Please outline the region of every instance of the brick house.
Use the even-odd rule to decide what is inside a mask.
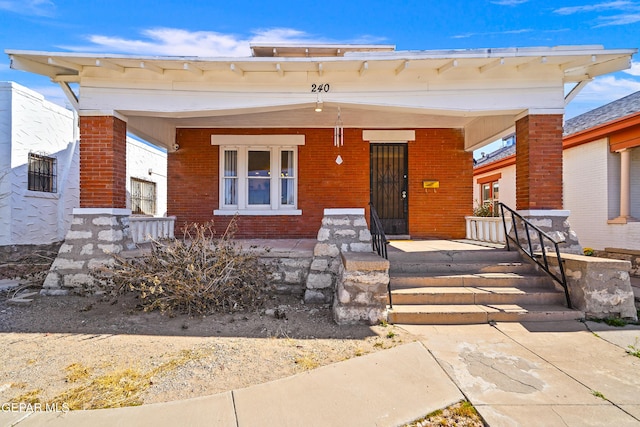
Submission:
[[[590,247],[602,251],[609,247],[612,251],[640,251],[640,146],[640,91],[568,120],[564,123],[563,147],[563,189],[564,209],[569,210],[572,229],[577,233],[583,246]],[[474,170],[474,199],[481,203],[497,200],[509,205],[518,197],[515,190],[517,169],[516,156],[517,143],[502,148],[479,159]]]
[[[326,208],[376,208],[388,234],[424,238],[458,239],[465,235],[465,215],[471,213],[473,193],[473,166],[472,151],[515,131],[518,137],[516,207],[527,215],[553,215],[562,208],[562,123],[565,104],[593,77],[628,68],[635,49],[606,49],[596,46],[423,51],[397,51],[390,45],[318,45],[304,46],[252,45],[252,57],[238,58],[169,57],[40,52],[7,50],[12,68],[44,75],[59,83],[80,115],[81,173],[79,223],[86,216],[101,214],[112,216],[116,236],[121,219],[130,215],[126,207],[124,143],[127,131],[168,150],[168,214],[177,216],[177,223],[213,220],[223,226],[235,213],[239,214],[239,237],[286,238],[315,238]],[[564,84],[575,84],[574,91],[565,98]],[[70,84],[79,85],[79,96],[71,90]]]

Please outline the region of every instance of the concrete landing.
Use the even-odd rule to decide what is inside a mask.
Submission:
[[[632,345],[640,335],[640,331],[630,327],[624,330],[598,332],[598,336],[589,331],[588,324],[574,321],[548,323],[499,323],[494,327],[487,325],[447,326],[403,326],[407,331],[423,336],[421,340],[477,409],[489,426],[640,426],[640,359],[626,353],[626,345]],[[599,336],[609,334],[617,333],[618,345]]]

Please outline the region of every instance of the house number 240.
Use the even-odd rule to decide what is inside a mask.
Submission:
[[[311,92],[314,93],[329,92],[330,90],[330,86],[328,83],[322,84],[315,84],[315,83],[311,85]]]

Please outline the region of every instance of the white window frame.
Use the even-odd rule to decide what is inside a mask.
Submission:
[[[219,146],[219,209],[214,210],[214,215],[301,215],[302,211],[297,208],[298,200],[299,169],[298,164],[298,146],[304,144],[304,135],[213,135],[211,144]],[[248,205],[248,155],[249,151],[270,151],[270,205]],[[224,171],[225,151],[237,151],[237,205],[225,205],[224,188]],[[293,205],[281,205],[281,155],[282,151],[292,151],[294,166],[294,201]]]

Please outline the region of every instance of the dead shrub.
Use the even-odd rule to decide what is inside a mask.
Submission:
[[[270,291],[269,279],[271,275],[270,267],[260,261],[254,247],[243,250],[232,238],[237,229],[237,221],[234,217],[222,236],[217,237],[212,223],[186,225],[183,238],[170,241],[153,242],[151,253],[137,259],[127,259],[116,255],[114,264],[102,266],[94,272],[100,287],[113,295],[134,292],[140,300],[140,307],[146,311],[159,310],[163,312],[204,315],[214,312],[228,312],[259,308]]]

